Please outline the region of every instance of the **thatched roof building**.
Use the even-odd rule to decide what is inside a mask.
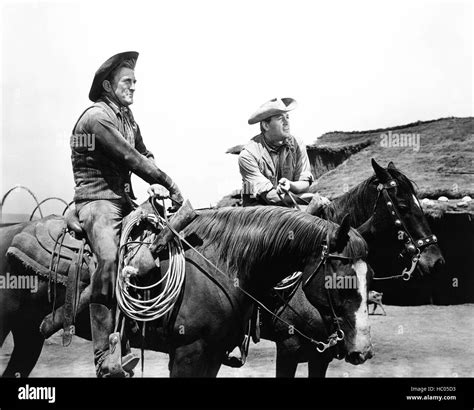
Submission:
[[[386,165],[391,161],[410,178],[416,182],[419,197],[436,199],[440,196],[451,198],[461,198],[467,195],[474,196],[474,118],[452,118],[420,122],[394,127],[367,131],[339,132],[329,132],[318,138],[317,143],[307,147],[314,174],[319,179],[316,189],[323,194],[331,198],[341,195],[345,189],[350,188],[370,176],[373,172],[369,161],[374,157],[380,165]]]

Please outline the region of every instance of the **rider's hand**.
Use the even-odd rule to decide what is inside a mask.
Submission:
[[[150,197],[155,197],[158,199],[165,199],[170,197],[170,194],[168,190],[161,185],[159,184],[152,184],[154,185],[150,185],[147,191],[147,192]]]
[[[286,194],[290,191],[291,185],[290,181],[286,178],[281,178],[279,181],[277,186],[276,189],[277,194],[282,195]]]
[[[175,189],[171,191],[170,199],[172,200],[172,204],[170,208],[167,210],[170,212],[175,212],[180,208],[184,201],[184,200],[180,191],[179,188],[175,187]]]

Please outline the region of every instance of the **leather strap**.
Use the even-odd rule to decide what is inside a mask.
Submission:
[[[70,343],[75,332],[75,327],[74,325],[79,297],[79,286],[80,276],[83,260],[83,254],[85,243],[83,239],[80,249],[74,256],[69,268],[64,307],[63,336],[63,346],[69,346]]]
[[[64,227],[60,232],[54,246],[50,261],[49,270],[48,296],[48,302],[51,303],[51,298],[52,276],[55,272],[54,288],[53,305],[53,319],[54,319],[56,299],[56,295],[57,277],[58,268],[61,257],[61,251],[66,234],[66,228]],[[57,247],[59,243],[59,248]],[[54,259],[56,255],[56,260]]]

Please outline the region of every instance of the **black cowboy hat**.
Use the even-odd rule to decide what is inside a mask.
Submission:
[[[136,61],[138,57],[139,53],[134,51],[130,51],[126,52],[120,53],[111,57],[101,65],[95,74],[91,88],[89,94],[89,99],[94,102],[98,100],[101,95],[103,90],[102,83],[119,64],[126,60],[132,59]]]

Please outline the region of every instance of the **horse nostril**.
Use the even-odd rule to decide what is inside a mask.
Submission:
[[[439,268],[438,269],[444,266],[445,264],[445,260],[442,256],[441,258],[439,258],[435,264],[435,268]]]
[[[347,360],[349,363],[356,365],[361,363],[364,361],[363,354],[360,352],[352,352],[348,355]]]
[[[440,257],[435,263],[433,267],[433,273],[438,274],[443,272],[445,265],[445,261],[443,257]]]

